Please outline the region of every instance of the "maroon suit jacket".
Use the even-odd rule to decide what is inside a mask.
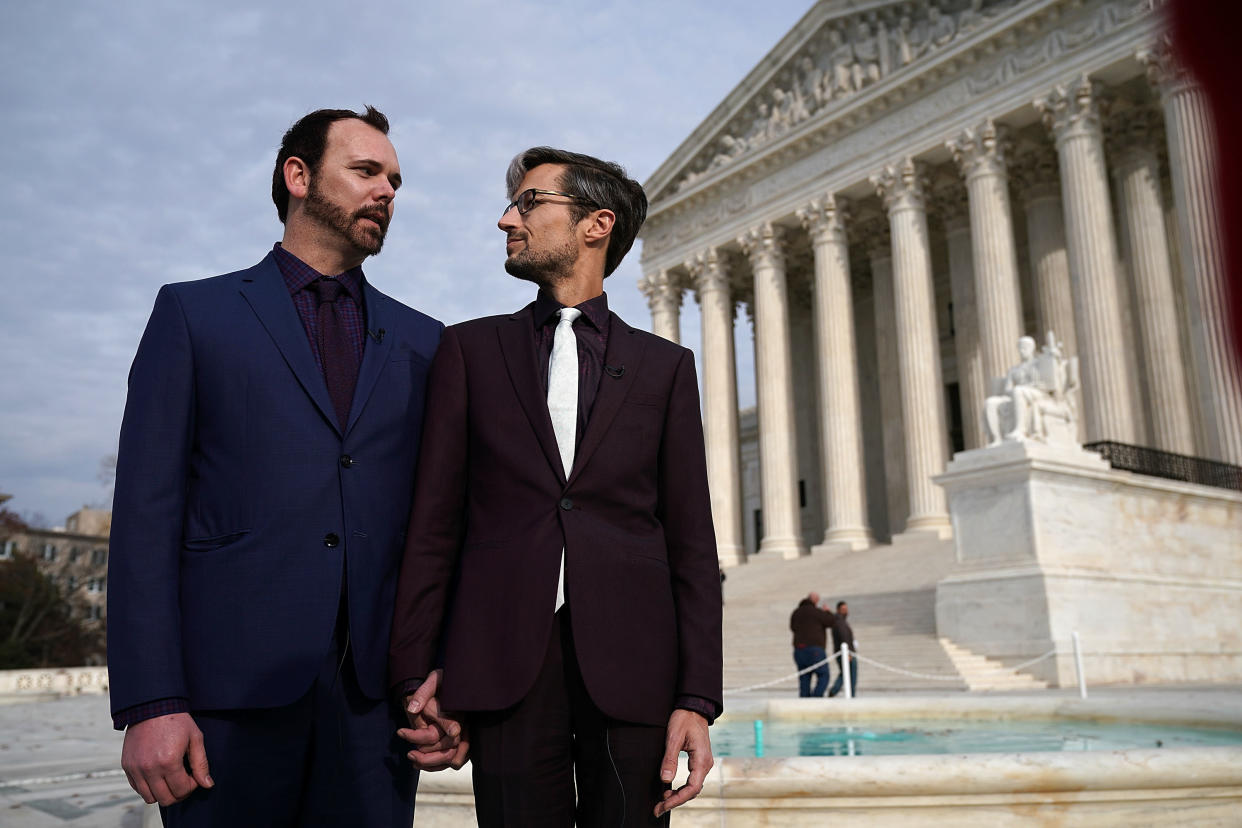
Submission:
[[[684,348],[629,326],[613,313],[604,364],[624,370],[619,377],[605,372],[568,481],[564,476],[536,362],[531,305],[514,314],[473,320],[446,329],[430,372],[425,427],[391,637],[390,678],[394,684],[423,677],[442,663],[441,703],[451,711],[503,710],[527,695],[542,664],[552,623],[562,547],[566,557],[566,587],[576,652],[587,688],[595,704],[611,718],[656,725],[666,724],[676,696],[695,695],[722,705],[721,601],[693,353]]]

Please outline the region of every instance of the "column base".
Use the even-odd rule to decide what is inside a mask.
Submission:
[[[800,538],[788,537],[786,538],[764,538],[761,542],[759,549],[759,554],[771,557],[779,556],[785,559],[794,559],[808,555],[808,550],[804,542]]]
[[[869,530],[862,527],[846,527],[837,529],[831,529],[827,531],[822,542],[812,547],[812,554],[828,554],[832,555],[867,549],[874,545],[874,539]]]
[[[719,567],[723,569],[738,565],[744,564],[748,561],[744,548],[738,545],[718,545],[718,559]]]
[[[904,545],[932,540],[940,541],[949,540],[953,538],[952,527],[948,516],[932,516],[909,520],[904,531],[893,536],[891,541],[894,546]]]

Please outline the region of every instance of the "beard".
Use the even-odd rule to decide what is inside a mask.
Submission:
[[[316,179],[312,176],[304,204],[305,214],[349,243],[355,250],[368,256],[378,254],[382,248],[389,222],[389,214],[386,207],[380,205],[364,208],[352,213],[327,198],[316,185]],[[364,223],[365,218],[373,220],[379,227]]]
[[[567,280],[572,276],[573,268],[577,261],[579,252],[574,240],[571,235],[561,247],[543,251],[532,251],[528,246],[520,252],[507,258],[504,265],[506,271],[514,277],[534,283],[543,288],[549,288],[558,283]]]

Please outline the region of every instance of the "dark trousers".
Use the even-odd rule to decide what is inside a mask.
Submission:
[[[197,790],[183,802],[160,810],[168,828],[242,828],[248,826],[303,828],[408,827],[412,824],[417,774],[405,756],[405,744],[394,735],[405,719],[391,702],[367,699],[359,689],[343,631],[338,631],[317,680],[306,695],[291,705],[277,708],[229,711],[196,711],[192,714],[203,735],[214,788]]]
[[[567,608],[558,613],[539,677],[526,697],[511,709],[470,715],[471,760],[478,824],[484,828],[569,828],[575,825],[591,828],[668,825],[668,816],[656,820],[652,812],[668,787],[659,780],[659,768],[664,752],[665,727],[625,723],[608,718],[590,701],[575,656]]]
[[[843,682],[844,674],[841,670],[842,662],[841,656],[837,655],[835,659],[838,667],[838,674],[829,692],[829,697],[833,697],[839,693],[843,686]],[[856,658],[851,655],[849,664],[850,672],[850,688],[851,696],[857,696],[856,690],[858,678],[858,662]]]
[[[828,684],[829,672],[825,648],[816,646],[804,646],[794,648],[794,660],[799,671],[805,670],[812,665],[821,662],[825,662],[815,669],[799,676],[799,697],[822,697]],[[811,684],[814,675],[815,683],[813,690]]]

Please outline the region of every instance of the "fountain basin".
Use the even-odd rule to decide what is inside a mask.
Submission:
[[[1151,825],[1206,826],[1235,825],[1242,810],[1242,746],[1052,753],[962,754],[718,759],[699,797],[674,815],[678,828],[771,827],[846,824],[853,826],[943,826],[992,828],[1011,825],[1136,826]],[[959,696],[834,699],[727,700],[731,718],[799,719],[863,725],[896,720],[1055,720],[1119,721],[1242,730],[1242,704],[1233,693],[1226,704],[1176,702],[1176,691],[1153,694],[1125,694],[1086,700],[1057,695],[1030,697],[963,695]],[[468,767],[459,773],[424,774],[419,787],[418,825],[431,827],[467,824],[473,813]],[[686,775],[684,757],[677,785]]]

